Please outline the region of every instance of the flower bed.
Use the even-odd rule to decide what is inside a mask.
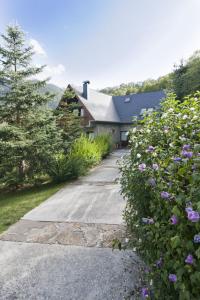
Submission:
[[[124,215],[129,231],[132,236],[132,243],[148,266],[148,280],[141,291],[144,298],[163,299],[200,299],[200,293],[200,92],[187,98],[181,104],[176,100],[174,95],[169,95],[162,105],[161,111],[152,113],[143,120],[139,129],[133,129],[130,135],[131,155],[125,159],[121,168],[122,174],[121,182],[123,195],[127,197],[128,202]]]

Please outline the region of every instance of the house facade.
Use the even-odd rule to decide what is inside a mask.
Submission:
[[[76,112],[81,118],[81,124],[88,135],[95,136],[104,133],[108,133],[112,135],[113,141],[116,145],[123,146],[127,145],[128,132],[133,125],[133,120],[142,118],[143,115],[159,108],[161,102],[165,97],[165,93],[161,91],[120,96],[111,96],[89,88],[89,81],[84,81],[82,87],[79,87],[69,84],[67,88],[69,91],[73,93],[73,97],[66,100],[69,103],[74,102],[78,104],[78,108]]]

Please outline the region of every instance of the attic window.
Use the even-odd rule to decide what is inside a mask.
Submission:
[[[124,102],[126,103],[130,102],[130,97],[126,97],[128,98],[125,98]]]

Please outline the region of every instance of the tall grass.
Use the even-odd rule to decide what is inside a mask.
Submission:
[[[70,157],[75,158],[81,158],[86,168],[88,168],[99,163],[101,159],[101,152],[95,140],[91,139],[84,135],[83,135],[75,141],[73,145],[71,150]]]
[[[103,135],[99,135],[94,138],[94,141],[96,145],[97,145],[99,150],[101,154],[101,158],[105,158],[111,151],[113,147],[112,139],[111,135],[107,134],[101,134]]]
[[[50,161],[48,167],[48,175],[52,178],[54,182],[60,182],[72,179],[75,179],[84,174],[87,173],[88,169],[95,165],[96,165],[100,162],[102,158],[106,157],[110,152],[112,148],[111,138],[108,134],[104,134],[98,136],[93,139],[90,138],[85,135],[81,135],[78,139],[76,139],[72,146],[70,151],[67,155],[61,153],[53,157]]]

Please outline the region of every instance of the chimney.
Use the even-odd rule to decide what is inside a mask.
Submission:
[[[90,81],[88,80],[84,81],[83,82],[83,97],[86,99],[88,99],[88,84],[90,84]]]

